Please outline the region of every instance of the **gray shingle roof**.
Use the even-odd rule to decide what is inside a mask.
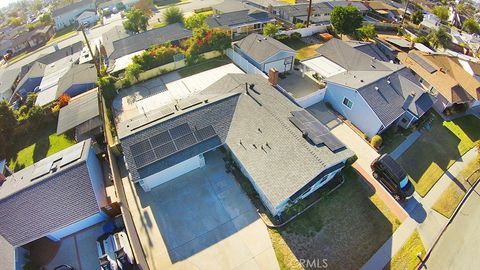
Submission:
[[[102,44],[105,50],[106,55],[109,56],[113,53],[115,49],[113,43],[118,40],[125,38],[129,36],[129,34],[122,25],[117,25],[108,31],[102,34]]]
[[[353,41],[348,41],[347,44],[360,51],[370,56],[382,61],[387,61],[391,60],[377,47],[377,45],[371,42],[367,42],[357,41],[351,40]]]
[[[73,11],[84,6],[91,4],[95,0],[84,0],[76,2],[75,2],[71,4],[68,4],[63,7],[52,11],[52,17],[56,17],[66,13],[69,12]]]
[[[59,113],[57,129],[57,134],[63,133],[87,121],[100,115],[99,103],[98,96],[98,89],[95,89],[78,97],[73,100],[66,106],[60,109]]]
[[[168,42],[180,40],[188,38],[192,36],[192,32],[184,27],[181,23],[175,23],[166,26],[150,30],[118,40],[114,41],[113,44],[114,51],[111,53],[110,58],[115,59],[129,54],[147,49],[153,45],[159,45]]]
[[[282,51],[294,53],[296,51],[281,42],[273,38],[264,36],[259,34],[253,33],[236,43],[235,44],[241,51],[259,63],[261,63],[265,60],[274,55]]]
[[[405,112],[404,105],[405,101],[410,94],[414,94],[413,102],[408,106],[408,110],[418,117],[424,114],[433,104],[432,98],[423,89],[408,69],[403,66],[380,61],[356,49],[337,39],[333,39],[316,50],[323,56],[346,69],[347,71],[333,76],[326,79],[327,82],[338,84],[357,90],[362,96],[385,126],[388,126]]]
[[[307,16],[309,4],[307,3],[302,3],[300,4],[290,5],[280,6],[274,7],[274,11],[283,13],[290,17],[300,17]],[[334,8],[326,3],[320,2],[322,3],[312,3],[312,13],[313,15],[330,13],[333,9]]]
[[[21,70],[19,69],[6,69],[8,70],[4,70],[0,71],[0,93],[3,93],[11,89],[20,74]]]
[[[229,74],[195,96],[201,100],[208,98],[208,102],[183,111],[177,111],[174,115],[152,122],[139,131],[128,134],[121,138],[121,142],[129,169],[134,181],[206,151],[222,144],[227,144],[233,153],[265,196],[271,206],[275,207],[299,191],[324,171],[342,162],[354,153],[344,148],[335,152],[323,145],[315,146],[302,137],[302,132],[289,121],[292,111],[299,111],[304,110],[292,102],[269,84],[267,80],[258,75],[244,74]],[[182,123],[188,123],[195,130],[212,124],[218,136],[164,159],[166,164],[155,163],[137,171],[133,157],[131,146],[136,143]],[[246,83],[255,85],[254,90],[250,90],[250,94],[245,94],[245,87]]]
[[[223,27],[226,28],[238,26],[248,24],[260,23],[264,23],[274,21],[274,17],[270,14],[266,12],[257,11],[251,12],[248,10],[241,10],[232,12],[213,15],[209,17],[205,20],[206,24],[211,28]]]
[[[90,141],[84,141],[40,161],[8,177],[6,181],[0,187],[0,234],[13,246],[20,246],[45,236],[53,232],[98,213],[100,209],[94,191],[86,162],[90,147]],[[55,161],[60,162],[55,164],[62,164],[62,159],[67,157],[78,149],[82,152],[80,158],[63,166],[58,166],[56,172],[48,171],[46,175],[32,179],[43,168],[50,168],[50,164]]]
[[[68,46],[64,47],[51,53],[46,54],[39,57],[36,61],[46,65],[51,64],[61,59],[71,55],[78,54],[78,58],[80,58],[80,54],[84,46],[82,41],[80,41]]]

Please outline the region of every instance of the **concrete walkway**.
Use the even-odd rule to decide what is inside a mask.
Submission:
[[[390,262],[391,259],[405,243],[415,229],[418,229],[421,238],[427,250],[432,247],[435,240],[439,235],[441,231],[448,221],[444,216],[431,209],[432,205],[436,202],[440,195],[444,192],[448,185],[454,181],[454,175],[458,175],[463,168],[477,156],[477,148],[473,148],[457,160],[446,172],[423,199],[417,194],[407,202],[403,206],[410,216],[407,219],[372,257],[367,262],[361,269],[381,269]]]
[[[417,130],[411,134],[394,150],[390,155],[393,159],[397,160],[400,156],[410,148],[422,134]]]

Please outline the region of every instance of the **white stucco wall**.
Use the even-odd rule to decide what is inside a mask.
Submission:
[[[189,172],[193,170],[204,166],[206,162],[202,154],[197,156],[193,157],[168,168],[150,176],[144,178],[140,180],[140,184],[144,190],[144,191],[148,192],[153,188],[169,181],[173,179]]]
[[[272,68],[274,68],[280,72],[290,71],[293,67],[295,53],[288,52],[282,51],[272,56],[265,60],[261,63],[262,67],[262,71],[268,73],[268,71]],[[287,59],[290,63],[287,65],[285,65],[285,59]]]
[[[325,97],[325,101],[328,101],[335,109],[337,111],[350,121],[370,138],[377,134],[382,126],[382,124],[378,118],[360,94],[356,90],[332,83],[328,83]],[[353,105],[351,109],[344,105],[343,101],[345,97],[352,101]]]
[[[72,234],[84,229],[88,228],[92,226],[108,219],[107,215],[100,211],[100,212],[87,218],[73,224],[69,226],[63,228],[52,233],[47,236],[50,240],[57,241]]]

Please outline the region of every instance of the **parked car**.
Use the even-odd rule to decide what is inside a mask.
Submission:
[[[393,196],[397,200],[405,200],[409,198],[413,195],[414,191],[413,185],[410,181],[406,172],[389,154],[384,154],[374,160],[371,164],[371,168],[373,172],[373,177],[379,181]]]
[[[134,259],[133,255],[127,234],[126,235],[125,231],[121,231],[116,233],[113,235],[113,240],[115,247],[115,255],[117,263],[120,269],[124,270],[133,269]]]

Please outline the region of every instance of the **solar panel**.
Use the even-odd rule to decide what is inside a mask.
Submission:
[[[177,148],[179,151],[187,148],[196,144],[198,142],[193,134],[193,132],[175,140],[175,144]]]
[[[409,53],[410,58],[413,60],[428,72],[431,73],[432,73],[438,70],[436,68],[432,66],[422,58],[418,55],[414,53]]]
[[[322,136],[323,143],[333,152],[343,148],[346,146],[339,140],[334,136],[330,134],[328,134]]]
[[[161,159],[172,154],[176,152],[176,148],[173,142],[174,141],[171,141],[158,147],[154,149],[155,154],[158,159]]]
[[[134,156],[134,161],[136,165],[137,169],[145,166],[157,160],[153,151],[154,150],[150,150],[146,152],[135,157]]]
[[[189,123],[185,123],[175,127],[169,130],[171,136],[174,140],[181,137],[186,135],[192,132],[188,124]]]
[[[194,132],[195,136],[196,137],[198,141],[203,141],[213,137],[217,135],[213,127],[211,125],[204,128],[198,130]]]
[[[152,147],[154,147],[165,144],[166,143],[171,141],[172,140],[168,131],[165,131],[151,137],[150,140]]]
[[[60,162],[60,167],[63,167],[79,159],[80,159],[81,155],[82,155],[83,149],[84,144],[80,144],[76,149],[74,149],[63,156]]]
[[[132,155],[138,155],[149,150],[151,150],[151,146],[149,140],[147,139],[130,146],[130,149],[132,153]]]

